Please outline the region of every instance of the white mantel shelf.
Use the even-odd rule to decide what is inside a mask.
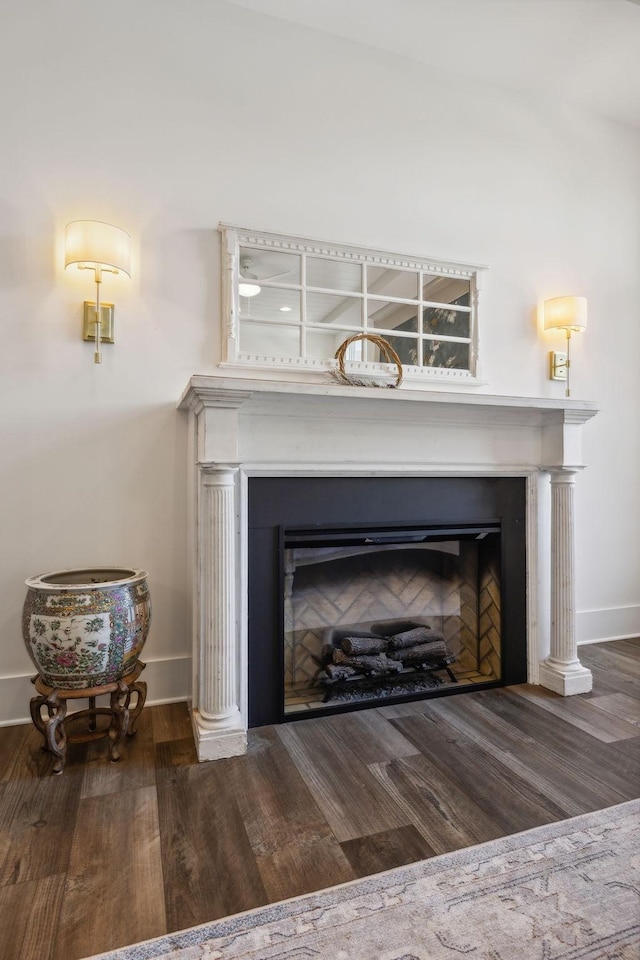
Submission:
[[[535,426],[547,423],[584,423],[597,414],[599,407],[595,402],[561,398],[543,398],[462,393],[463,392],[418,390],[407,388],[370,388],[343,386],[339,384],[247,379],[201,375],[193,375],[178,404],[181,409],[198,411],[205,406],[239,406],[252,399],[306,399],[354,403],[401,404],[395,415],[406,415],[406,404],[428,404],[431,413],[451,415],[454,410],[462,417],[478,411],[483,418],[495,417],[501,419],[510,413],[515,416],[509,417]]]
[[[521,476],[527,485],[527,643],[528,679],[566,696],[591,690],[591,673],[578,661],[575,634],[574,520],[573,502],[575,478],[583,468],[582,435],[584,425],[599,412],[596,402],[582,400],[501,396],[455,391],[348,387],[328,382],[299,382],[202,375],[192,377],[178,404],[191,418],[189,462],[192,479],[191,527],[193,538],[193,722],[199,756],[204,761],[244,753],[247,741],[248,511],[248,479],[253,476]]]

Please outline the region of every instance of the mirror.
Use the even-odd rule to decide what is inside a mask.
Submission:
[[[372,333],[386,338],[405,366],[405,379],[453,377],[475,381],[477,369],[479,267],[403,256],[220,225],[223,235],[224,293],[226,362],[254,367],[285,362],[287,369],[329,371],[335,364],[334,355],[341,344],[355,333]],[[381,363],[380,352],[371,342],[362,341],[350,346],[347,358],[354,368]]]

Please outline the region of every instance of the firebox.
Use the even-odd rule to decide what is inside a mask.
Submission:
[[[500,524],[468,525],[449,527],[441,523],[420,528],[351,528],[332,530],[284,530],[284,711],[287,716],[344,703],[361,703],[406,695],[416,695],[452,684],[487,683],[501,680]]]
[[[310,478],[291,477],[249,479],[249,701],[251,726],[415,699],[461,693],[526,680],[525,491],[521,478],[392,477]]]

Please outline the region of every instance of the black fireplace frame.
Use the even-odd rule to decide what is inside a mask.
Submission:
[[[289,477],[253,477],[248,479],[248,654],[249,727],[286,722],[401,702],[473,692],[473,687],[452,685],[426,692],[358,703],[344,703],[295,714],[284,714],[284,530],[348,530],[362,527],[389,528],[500,524],[502,633],[501,679],[482,684],[482,689],[527,682],[526,552],[526,479],[519,477],[318,477]]]

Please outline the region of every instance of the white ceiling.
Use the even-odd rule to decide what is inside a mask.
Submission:
[[[599,114],[640,127],[640,0],[228,0],[235,5],[416,60],[447,71],[485,81],[494,82],[524,92],[572,101]]]

